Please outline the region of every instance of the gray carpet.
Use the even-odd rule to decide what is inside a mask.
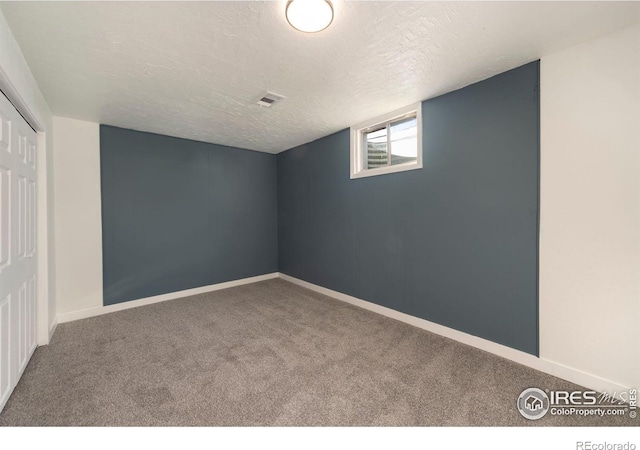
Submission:
[[[348,426],[503,425],[637,425],[629,418],[546,417],[536,422],[525,420],[515,409],[516,400],[523,388],[579,389],[569,383],[462,344],[306,290],[282,280],[273,280],[133,309],[60,325],[49,346],[38,348],[0,418],[0,426],[74,425],[79,426],[296,425]]]

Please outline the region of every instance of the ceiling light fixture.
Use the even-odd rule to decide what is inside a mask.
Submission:
[[[290,25],[297,30],[308,33],[312,33],[321,31],[325,29],[332,23],[334,15],[333,6],[329,0],[290,0],[287,4],[285,12],[286,18]]]

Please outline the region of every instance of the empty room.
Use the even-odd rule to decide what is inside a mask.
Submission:
[[[609,444],[640,445],[637,393],[640,377],[640,2],[465,2],[294,0],[207,2],[0,1],[0,435],[26,427],[268,427],[272,429],[360,427],[448,429],[452,439],[485,427],[537,434],[565,429],[573,448],[590,448],[584,429],[609,431]]]

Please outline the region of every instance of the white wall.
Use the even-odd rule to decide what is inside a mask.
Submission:
[[[54,168],[56,175],[55,189],[56,195],[55,234],[56,250],[56,280],[57,312],[60,314],[103,306],[102,268],[101,199],[100,174],[99,124],[65,118],[53,117],[55,156]]]
[[[640,24],[546,57],[541,60],[541,212],[540,235],[540,357],[627,387],[640,387]]]
[[[38,344],[47,344],[56,323],[54,222],[53,149],[53,137],[52,114],[32,75],[24,57],[1,11],[0,12],[0,86],[4,92],[37,129],[38,133],[38,153],[37,160],[38,182],[38,226],[37,239],[38,261]]]
[[[26,105],[34,115],[38,122],[44,126],[46,123],[51,121],[51,112],[31,73],[27,63],[7,23],[2,11],[0,11],[0,65],[6,77],[9,81],[15,91],[19,94],[20,98]],[[16,99],[11,99],[12,103]]]

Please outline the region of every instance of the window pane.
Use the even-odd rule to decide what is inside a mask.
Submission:
[[[394,165],[417,161],[418,150],[417,139],[417,121],[415,117],[410,117],[390,124],[391,148],[391,164]]]
[[[387,131],[387,127],[381,129],[364,133],[364,139],[366,151],[367,163],[367,168],[370,169],[389,165],[388,164]]]

